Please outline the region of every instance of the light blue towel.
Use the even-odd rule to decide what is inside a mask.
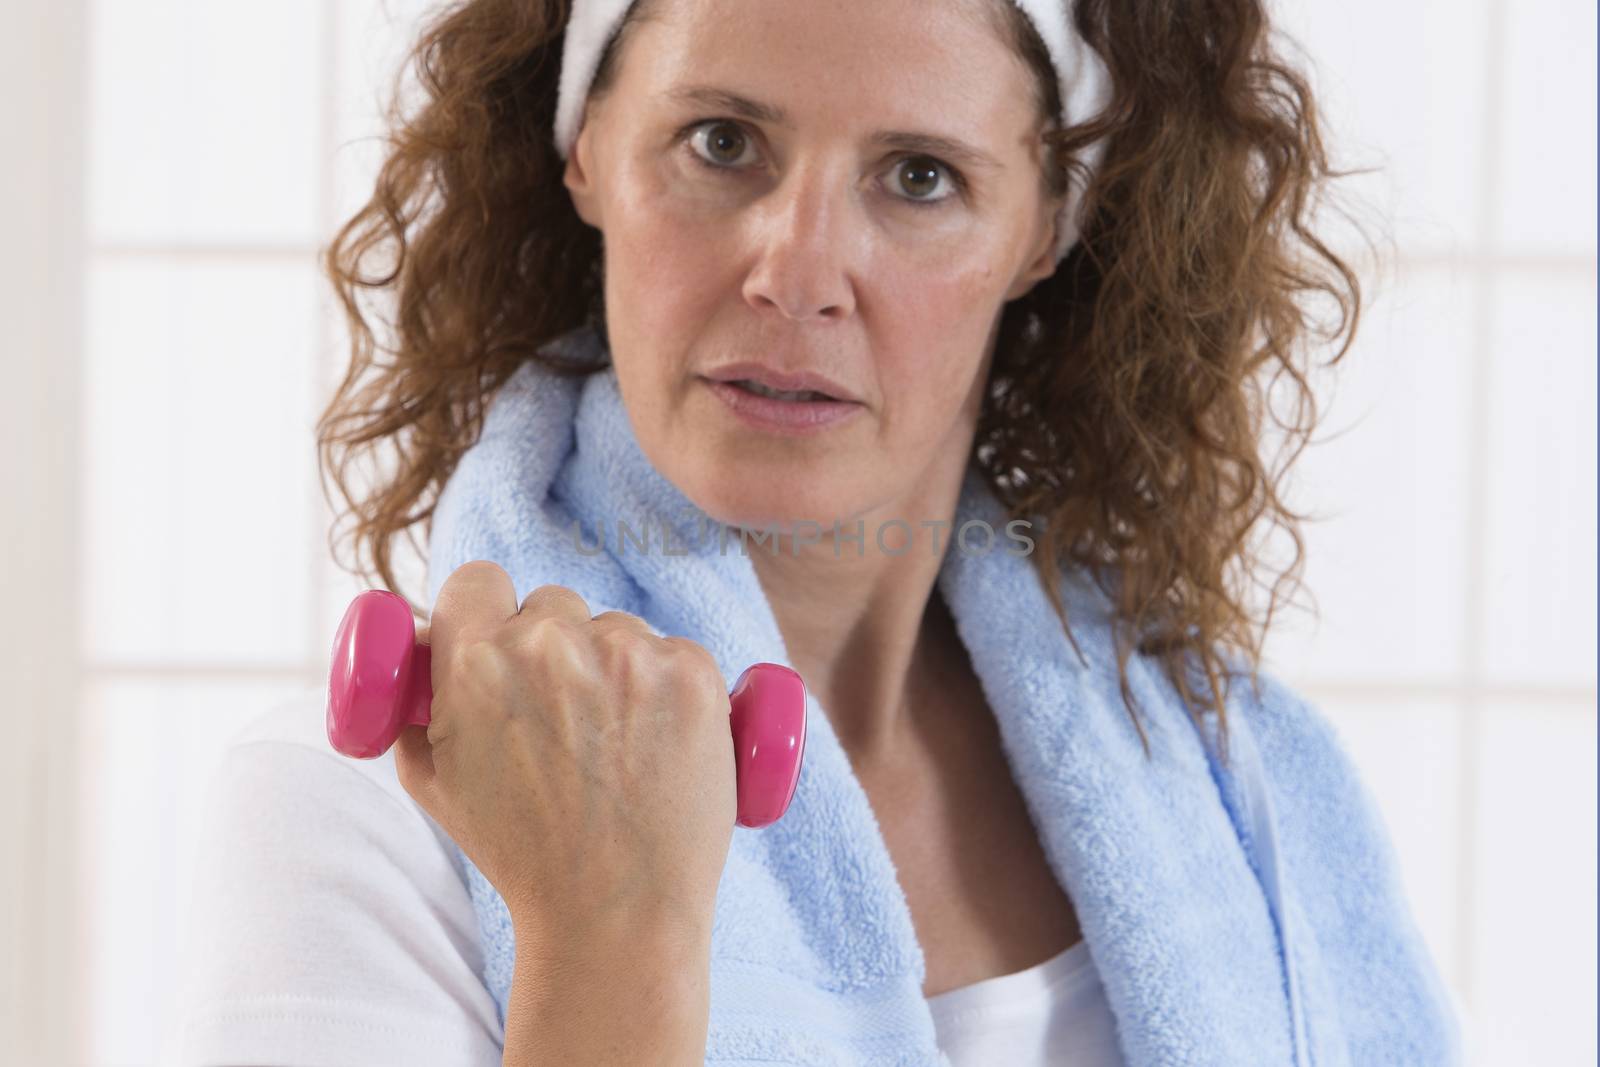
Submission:
[[[1053,871],[1073,902],[1130,1065],[1452,1065],[1462,1060],[1457,1015],[1411,916],[1381,817],[1329,726],[1315,709],[1265,672],[1258,702],[1241,672],[1229,700],[1230,768],[1215,759],[1214,714],[1205,743],[1156,662],[1134,655],[1128,668],[1152,751],[1147,759],[1119,694],[1108,601],[1085,576],[1071,572],[1061,588],[1084,662],[1069,645],[1029,558],[996,549],[946,554],[938,582],[997,720],[1003,746]],[[583,379],[558,378],[530,362],[509,379],[491,404],[480,441],[464,455],[438,501],[430,543],[429,604],[455,567],[479,558],[505,567],[520,597],[548,582],[580,591],[594,612],[619,609],[707,647],[731,682],[750,662],[789,662],[783,641],[748,557],[707,535],[706,517],[647,462],[634,437],[611,370]],[[787,815],[767,829],[735,828],[714,911],[707,1062],[726,1064],[942,1064],[923,990],[924,961],[895,869],[868,800],[823,710],[811,699],[803,774]],[[514,956],[510,918],[500,897],[465,856],[458,856],[484,935],[485,982],[504,1015]],[[1007,516],[974,465],[964,481],[955,524],[978,518],[1003,532]],[[555,343],[572,354],[604,359],[594,332],[583,329]],[[650,536],[648,552],[617,543],[617,519]]]

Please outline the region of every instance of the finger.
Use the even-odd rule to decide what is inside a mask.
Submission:
[[[572,589],[560,585],[548,584],[536,588],[524,599],[518,618],[530,623],[543,618],[558,618],[577,624],[587,624],[592,618],[587,603],[582,596]]]
[[[474,636],[491,633],[517,613],[515,587],[506,571],[490,560],[474,560],[460,566],[449,575],[440,590],[430,619],[428,640],[432,648],[432,660],[436,666],[432,676],[436,695],[443,673],[436,665],[451,662],[457,647]]]

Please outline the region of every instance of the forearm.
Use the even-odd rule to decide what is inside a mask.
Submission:
[[[574,936],[570,931],[545,937],[529,924],[518,924],[513,982],[508,996],[503,1067],[544,1067],[551,1064],[659,1065],[702,1067],[709,1019],[709,925],[687,930],[680,925],[648,923]]]

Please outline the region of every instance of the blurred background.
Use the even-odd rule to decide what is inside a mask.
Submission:
[[[0,657],[11,688],[0,749],[0,1056],[28,1066],[159,1064],[186,944],[185,916],[207,783],[232,732],[276,702],[325,686],[332,632],[358,584],[332,563],[312,426],[346,360],[343,330],[314,258],[371,186],[387,89],[426,4],[418,0],[290,0],[252,5],[175,0],[23,0],[0,39],[0,196],[5,587]],[[1395,236],[1391,256],[1360,259],[1370,301],[1355,348],[1324,384],[1322,442],[1303,455],[1290,500],[1325,517],[1310,527],[1306,582],[1322,613],[1283,615],[1266,665],[1316,700],[1347,741],[1389,821],[1418,920],[1466,1017],[1474,1064],[1594,1064],[1596,1055],[1596,7],[1587,0],[1477,0],[1328,4],[1291,0],[1276,5],[1280,26],[1306,50],[1340,165],[1381,168],[1346,185]]]

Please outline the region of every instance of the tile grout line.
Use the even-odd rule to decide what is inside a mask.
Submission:
[[[86,889],[92,796],[85,796],[86,700],[89,688],[80,669],[85,658],[85,604],[83,560],[88,556],[84,489],[89,448],[85,418],[89,354],[91,198],[90,171],[94,157],[92,117],[94,98],[92,3],[72,0],[57,7],[60,24],[51,26],[53,49],[66,41],[86,42],[79,48],[60,48],[59,56],[72,57],[54,67],[57,113],[62,119],[53,132],[53,147],[65,160],[63,197],[76,209],[62,248],[64,284],[60,312],[65,338],[60,397],[66,408],[60,425],[70,457],[64,467],[69,517],[59,560],[70,561],[67,584],[55,588],[67,627],[60,636],[73,650],[63,661],[72,671],[62,685],[68,701],[55,741],[65,740],[71,751],[34,763],[33,773],[44,778],[35,795],[44,795],[48,806],[40,827],[56,841],[32,870],[61,875],[61,879],[31,883],[44,898],[44,907],[23,913],[38,916],[28,943],[18,952],[40,963],[40,938],[48,939],[41,984],[47,998],[23,1044],[47,1055],[90,1056],[95,1050],[96,1025],[82,1025],[85,1005],[92,1009],[98,998],[86,993],[74,1012],[53,1001],[49,994],[75,988],[91,991],[97,955],[86,931],[92,898]],[[60,792],[51,796],[50,778]]]
[[[1488,564],[1485,529],[1488,518],[1487,452],[1488,428],[1491,424],[1490,383],[1493,361],[1491,333],[1495,320],[1495,263],[1482,256],[1473,263],[1471,284],[1476,294],[1468,418],[1467,531],[1463,647],[1463,681],[1465,686],[1458,781],[1457,971],[1466,1008],[1476,1022],[1482,1011],[1477,985],[1479,947],[1476,943],[1476,916],[1480,895],[1477,879],[1480,821],[1478,791],[1484,710],[1483,696],[1486,612],[1484,581]],[[1488,0],[1478,213],[1478,248],[1491,248],[1499,222],[1497,203],[1501,183],[1498,168],[1502,148],[1505,71],[1506,0]]]
[[[335,174],[339,118],[340,61],[339,5],[319,4],[317,10],[322,43],[319,67],[323,84],[318,114],[320,151],[317,213],[318,246],[304,250],[315,259],[327,243],[334,223],[336,185]],[[319,451],[314,439],[311,476],[307,492],[312,497],[309,512],[312,543],[306,559],[309,567],[308,624],[304,647],[309,658],[334,637],[318,633],[322,624],[322,548],[325,541],[323,523],[324,508]],[[333,341],[329,329],[329,308],[323,307],[327,284],[322,270],[316,269],[314,351],[309,384],[313,417],[324,402],[324,386],[333,357]]]

